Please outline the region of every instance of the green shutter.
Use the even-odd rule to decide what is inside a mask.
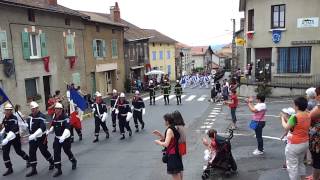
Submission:
[[[105,40],[102,40],[102,48],[103,52],[102,50],[103,54],[103,57],[106,57],[106,45]]]
[[[97,48],[96,38],[95,40],[94,38],[93,42],[93,46],[92,47],[93,51],[93,55],[96,59],[98,57]]]
[[[117,41],[118,40],[114,39],[112,41],[112,58],[117,58],[118,56],[118,54]]]
[[[81,86],[80,73],[73,73],[72,76],[72,82],[74,83],[75,87],[80,86]]]
[[[67,55],[68,57],[75,56],[75,49],[74,40],[74,36],[72,34],[68,34],[70,35],[67,35],[66,39],[67,47]]]
[[[29,33],[27,32],[22,32],[22,44],[23,58],[27,60],[28,58],[29,60],[31,55],[30,44],[30,40]]]
[[[0,50],[1,54],[0,52],[1,56],[0,59],[7,59],[9,58],[8,49],[8,45],[6,31],[0,31]]]
[[[48,56],[48,52],[47,48],[46,37],[45,33],[41,33],[40,36],[41,50],[41,56],[44,57]]]

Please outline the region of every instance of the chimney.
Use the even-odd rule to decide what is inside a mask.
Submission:
[[[121,22],[120,9],[118,5],[118,1],[117,3],[116,1],[115,6],[111,6],[110,9],[110,14],[112,18],[113,21],[116,22]]]
[[[52,6],[57,6],[57,0],[47,0],[48,4]]]
[[[240,21],[240,28],[241,30],[244,29],[245,22],[245,18],[241,18]]]

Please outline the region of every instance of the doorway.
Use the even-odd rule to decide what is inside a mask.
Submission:
[[[96,90],[96,81],[95,72],[91,72],[90,74],[91,82],[91,88],[92,86],[91,91],[91,95],[93,96],[95,94]]]
[[[113,89],[112,84],[112,71],[108,71],[105,73],[106,77],[106,93],[108,94],[112,92],[112,87]]]
[[[43,80],[44,92],[45,98],[46,110],[48,106],[49,95],[50,96],[51,94],[51,90],[50,86],[51,76],[43,76]]]
[[[255,61],[255,75],[256,81],[261,82],[271,82],[271,62],[272,48],[257,48],[259,49],[255,49],[256,58]]]

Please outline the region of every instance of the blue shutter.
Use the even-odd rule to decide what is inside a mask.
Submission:
[[[290,48],[290,67],[289,72],[294,73],[298,73],[299,59],[299,48]]]
[[[0,31],[0,50],[1,54],[0,52],[1,55],[0,60],[3,59],[7,59],[9,58],[8,47],[7,36],[6,31]]]
[[[163,51],[160,51],[159,54],[159,59],[162,60],[163,60]]]
[[[288,48],[279,48],[279,54],[278,69],[278,73],[288,73],[288,68],[287,70],[288,64]]]
[[[300,63],[299,72],[304,73],[310,73],[311,57],[311,47],[301,47],[300,50]]]
[[[93,41],[92,49],[93,53],[93,55],[96,59],[98,57],[97,48],[97,43],[95,38]]]
[[[171,65],[167,65],[167,70],[169,78],[171,77]]]
[[[156,60],[156,51],[153,51],[152,54],[152,60]]]
[[[106,57],[107,53],[106,55],[106,47],[107,49],[105,41],[106,40],[102,40],[102,49],[103,57]]]

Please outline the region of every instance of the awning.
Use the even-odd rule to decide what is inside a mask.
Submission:
[[[109,63],[105,64],[97,64],[96,67],[96,72],[103,72],[108,71],[117,70],[117,63]]]
[[[134,66],[129,68],[132,70],[144,68],[144,66],[143,66]]]

